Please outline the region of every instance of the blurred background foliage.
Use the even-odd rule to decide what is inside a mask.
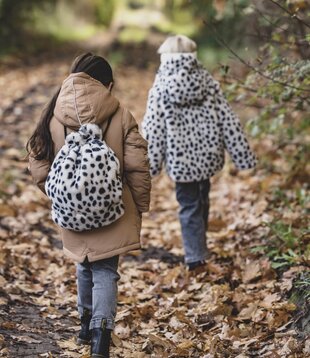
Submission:
[[[138,42],[146,39],[151,30],[163,33],[181,33],[194,37],[197,41],[205,46],[213,46],[219,48],[217,41],[209,28],[205,25],[204,21],[214,21],[219,34],[235,45],[240,46],[252,42],[244,37],[244,31],[248,26],[252,27],[256,24],[255,15],[246,12],[251,0],[235,0],[231,1],[217,0],[157,0],[153,1],[147,0],[14,0],[0,0],[0,43],[2,52],[25,46],[24,35],[29,34],[36,35],[43,34],[62,40],[74,40],[80,38],[85,38],[95,32],[110,27],[119,28],[121,39],[125,41],[129,40]]]

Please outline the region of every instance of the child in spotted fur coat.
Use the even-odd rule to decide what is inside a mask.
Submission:
[[[209,210],[210,177],[223,168],[224,162],[224,149],[228,151],[234,163],[238,169],[249,169],[255,167],[256,159],[249,146],[238,119],[229,106],[220,89],[219,83],[209,74],[197,60],[195,42],[184,36],[178,35],[167,38],[158,51],[161,56],[161,63],[152,88],[149,93],[147,108],[142,125],[144,134],[148,142],[149,156],[152,176],[159,174],[164,163],[168,174],[176,183],[176,196],[180,206],[179,212],[185,256],[185,261],[190,271],[204,265],[207,255],[206,234]]]

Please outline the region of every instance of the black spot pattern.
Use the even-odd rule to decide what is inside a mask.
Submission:
[[[115,154],[109,146],[101,139],[102,135],[101,130],[96,124],[87,124],[81,126],[78,132],[71,133],[67,136],[65,145],[61,149],[55,158],[51,169],[47,178],[45,186],[46,192],[52,202],[52,217],[55,223],[66,229],[77,231],[81,231],[95,229],[110,224],[119,218],[124,214],[124,208],[122,200],[122,183],[120,175],[120,164]]]
[[[197,60],[193,54],[165,54],[149,95],[146,113],[142,124],[144,135],[148,142],[149,146],[148,150],[152,175],[158,175],[164,163],[169,176],[175,181],[186,182],[198,181],[209,178],[222,168],[224,164],[224,149],[227,149],[235,165],[240,169],[247,169],[256,166],[256,159],[241,128],[240,121],[232,111],[221,91],[219,85]]]

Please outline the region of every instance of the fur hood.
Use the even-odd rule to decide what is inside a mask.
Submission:
[[[182,54],[161,54],[161,63],[157,78],[158,87],[156,87],[157,90],[161,89],[166,93],[171,103],[183,105],[201,103],[207,95],[210,88],[212,78],[196,59],[196,55],[191,53],[186,53]],[[186,80],[190,77],[190,81]]]
[[[142,125],[144,135],[148,141],[151,170],[152,175],[158,175],[164,163],[170,177],[177,182],[188,182],[204,180],[212,176],[224,166],[224,149],[228,151],[238,169],[248,169],[254,167],[256,163],[255,157],[250,148],[238,118],[233,112],[223,95],[219,85],[197,60],[194,53],[181,53],[167,54],[161,54],[161,64],[153,85],[149,93],[147,108]]]

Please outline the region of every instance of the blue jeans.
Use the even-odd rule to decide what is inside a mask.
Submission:
[[[209,211],[209,201],[210,181],[208,179],[198,182],[183,183],[177,182],[176,185],[176,196],[180,206],[179,215],[181,226],[183,243],[185,255],[185,262],[190,263],[207,259],[207,248],[206,235]]]
[[[92,313],[92,318],[90,324],[90,329],[101,327],[102,320],[106,320],[106,328],[113,330],[114,328],[114,322],[116,314],[117,304],[117,282],[120,277],[117,271],[118,266],[119,256],[115,256],[110,258],[100,260],[93,262],[89,262],[87,259],[82,263],[77,264],[77,279],[78,301],[78,310],[81,317],[85,308]]]

